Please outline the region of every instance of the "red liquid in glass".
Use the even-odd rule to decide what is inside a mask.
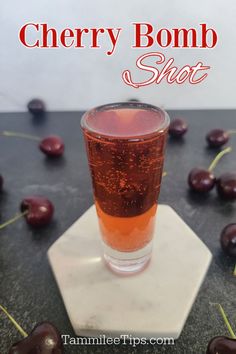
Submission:
[[[92,179],[96,206],[103,239],[106,244],[117,251],[130,252],[143,248],[149,243],[153,235],[154,223],[158,197],[160,190],[167,128],[161,129],[165,119],[161,111],[136,109],[116,109],[104,111],[92,111],[86,118],[87,127],[83,127]]]

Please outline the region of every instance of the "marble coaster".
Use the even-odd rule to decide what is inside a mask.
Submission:
[[[101,247],[95,205],[88,209],[51,247],[48,252],[49,260],[52,268],[71,322],[76,334],[82,336],[98,336],[103,334],[114,337],[124,334],[149,338],[154,337],[169,337],[178,338],[181,332],[209,266],[212,256],[207,247],[185,223],[170,206],[159,205],[157,215],[157,221],[153,253],[151,261],[147,268],[139,274],[128,276],[116,275],[108,269],[101,256]]]

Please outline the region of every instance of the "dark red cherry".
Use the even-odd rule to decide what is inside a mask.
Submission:
[[[225,253],[229,255],[230,256],[236,257],[236,223],[232,223],[228,225],[222,230],[220,238],[221,246]]]
[[[59,136],[50,136],[45,138],[41,141],[39,146],[41,151],[47,155],[51,157],[57,157],[62,155],[64,151],[64,144],[62,140]]]
[[[216,179],[212,172],[215,168],[224,155],[231,152],[232,148],[231,147],[227,147],[216,155],[214,159],[211,163],[207,170],[205,169],[194,168],[189,174],[188,178],[188,182],[191,189],[195,191],[200,193],[204,193],[208,192],[213,189],[216,183]]]
[[[9,354],[63,354],[63,346],[60,334],[55,326],[48,322],[43,322],[36,325],[32,331],[27,337],[20,341],[12,345],[9,351]]]
[[[140,100],[135,98],[132,98],[127,101],[131,102],[140,102]]]
[[[2,176],[0,174],[0,193],[2,191],[3,187],[4,180]]]
[[[215,129],[213,130],[212,130],[207,134],[206,139],[210,147],[220,147],[225,144],[229,141],[229,134],[228,132],[221,129]]]
[[[173,137],[180,137],[184,135],[187,131],[188,130],[188,126],[186,122],[182,119],[178,118],[176,119],[175,119],[170,123],[169,130],[169,135]]]
[[[236,340],[225,336],[218,336],[213,338],[212,338],[208,345],[206,354],[236,354]]]
[[[194,168],[189,174],[188,179],[188,183],[191,189],[195,191],[200,193],[204,193],[208,192],[213,189],[216,180],[212,172],[202,169]]]
[[[40,99],[33,99],[28,103],[27,107],[30,113],[32,113],[34,115],[39,115],[45,112],[45,106],[44,102]]]
[[[232,200],[236,199],[236,173],[226,173],[222,175],[217,179],[217,188],[218,194],[222,197],[226,199]]]
[[[28,211],[25,216],[27,223],[32,226],[37,227],[44,226],[48,224],[49,224],[52,219],[54,211],[54,208],[52,202],[47,199],[43,197],[37,196],[31,196],[26,198],[25,197],[20,206],[22,212]]]

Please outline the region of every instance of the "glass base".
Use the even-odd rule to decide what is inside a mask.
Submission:
[[[122,274],[131,274],[139,272],[145,268],[148,264],[150,260],[152,251],[152,242],[151,242],[143,248],[137,251],[131,252],[123,252],[117,251],[104,244],[104,258],[106,263],[111,270],[117,273]]]

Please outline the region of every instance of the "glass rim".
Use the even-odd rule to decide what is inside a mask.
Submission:
[[[122,102],[110,103],[95,107],[87,111],[82,115],[80,123],[82,129],[87,132],[99,139],[105,138],[109,140],[113,140],[119,138],[119,140],[128,140],[138,138],[136,139],[144,140],[149,138],[156,134],[165,130],[169,126],[170,120],[168,113],[164,110],[154,105],[146,103],[133,101],[126,101]],[[102,133],[90,127],[87,123],[86,118],[92,113],[105,111],[111,109],[124,109],[122,108],[133,109],[131,108],[147,110],[161,113],[163,116],[163,123],[156,129],[152,131],[142,135],[137,135],[125,136],[119,137]]]

